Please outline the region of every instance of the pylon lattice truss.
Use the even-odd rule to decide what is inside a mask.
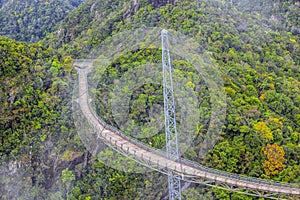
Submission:
[[[168,158],[172,158],[178,161],[179,157],[178,143],[177,136],[176,120],[175,113],[175,104],[173,87],[172,78],[172,69],[170,55],[169,47],[168,32],[167,30],[162,30],[161,34],[162,42],[162,57],[163,79],[163,84],[164,106],[165,123],[166,145],[166,154]],[[173,172],[169,170],[168,173],[168,180],[169,196],[171,200],[177,199],[181,199],[181,191],[180,178],[176,176]]]

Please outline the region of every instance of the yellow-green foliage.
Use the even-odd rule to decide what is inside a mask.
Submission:
[[[275,175],[277,174],[285,168],[287,166],[283,163],[285,162],[285,157],[284,159],[285,153],[283,147],[282,147],[275,143],[276,144],[269,145],[271,144],[267,144],[267,146],[263,148],[262,149],[262,153],[268,158],[263,162],[262,166],[265,171],[266,175]]]
[[[274,140],[273,139],[273,135],[270,128],[269,128],[265,122],[259,122],[255,124],[254,123],[254,128],[260,135],[261,133],[262,138],[267,140],[268,141]]]

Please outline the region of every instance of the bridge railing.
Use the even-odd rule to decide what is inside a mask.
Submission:
[[[150,152],[152,152],[173,161],[180,162],[183,164],[202,171],[208,173],[239,181],[243,181],[249,183],[249,182],[260,185],[265,185],[270,186],[270,185],[283,188],[289,188],[299,189],[299,184],[295,183],[285,183],[271,180],[267,180],[258,178],[250,177],[243,175],[226,172],[219,170],[206,167],[198,163],[185,159],[181,158],[178,160],[177,158],[167,157],[165,152],[159,149],[154,148],[146,145],[140,141],[130,137],[125,134],[121,131],[114,127],[108,124],[96,114],[90,103],[88,103],[89,109],[93,115],[94,118],[97,119],[98,123],[106,129],[107,129],[117,134],[126,140]],[[88,86],[87,81],[87,77],[86,80],[86,86]],[[101,131],[101,135],[103,131],[97,130]]]
[[[168,159],[179,162],[184,163],[184,164],[200,170],[205,172],[210,173],[221,176],[227,177],[227,178],[239,180],[239,181],[252,182],[257,184],[272,185],[280,187],[295,188],[300,188],[297,185],[267,180],[256,178],[251,177],[251,178],[244,175],[240,175],[210,168],[204,166],[189,160],[184,159],[180,158],[179,160],[174,158],[168,158]],[[165,152],[161,150],[150,147],[139,141],[128,136],[116,128],[108,124],[97,116],[92,108],[90,107],[91,110],[94,116],[97,120],[104,128],[109,130],[119,135],[123,138],[132,143],[148,151],[153,152],[167,158],[166,156],[166,152]]]

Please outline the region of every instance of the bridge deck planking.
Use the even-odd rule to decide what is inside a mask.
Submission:
[[[124,137],[104,127],[99,121],[92,110],[89,104],[87,78],[86,74],[92,66],[91,61],[86,62],[87,68],[78,70],[79,76],[79,101],[81,109],[84,115],[92,126],[102,133],[100,137],[107,142],[121,149],[128,154],[133,155],[140,160],[147,160],[161,169],[166,169],[171,170],[178,174],[183,180],[188,180],[188,178],[208,180],[214,181],[227,184],[238,187],[249,189],[275,193],[282,194],[300,195],[300,189],[293,187],[286,187],[273,185],[251,181],[240,180],[237,178],[228,177],[220,174],[207,172],[188,165],[179,161],[175,161],[156,153],[143,148],[138,144],[136,144]]]

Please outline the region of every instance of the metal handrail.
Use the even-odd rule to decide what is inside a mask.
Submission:
[[[167,158],[166,156],[166,152],[163,151],[159,149],[153,148],[155,147],[150,147],[138,140],[130,137],[125,134],[116,128],[108,124],[98,116],[95,112],[91,107],[90,103],[88,103],[89,108],[93,115],[97,120],[104,128],[109,130],[117,134],[126,140],[150,152],[152,152],[166,158],[166,159],[178,162],[180,162],[186,165],[202,171],[205,172],[221,176],[235,180],[243,181],[248,182],[267,185],[271,185],[279,187],[294,188],[298,188],[300,187],[292,184],[286,183],[270,180],[266,180],[264,179],[251,177],[247,176],[223,171],[207,167],[193,161],[182,158],[178,159],[174,158]]]

